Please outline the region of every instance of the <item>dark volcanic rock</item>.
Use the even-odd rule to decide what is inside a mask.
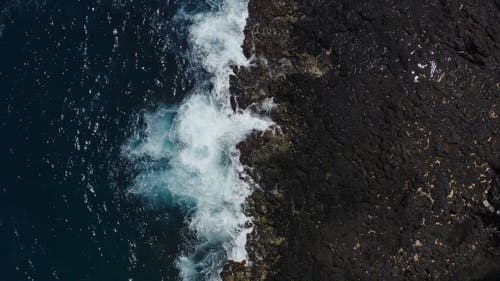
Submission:
[[[251,280],[497,280],[500,272],[500,238],[499,234],[500,176],[500,2],[491,0],[425,0],[421,1],[343,0],[271,0],[261,1],[251,0],[249,6],[250,15],[246,32],[245,49],[248,55],[255,54],[257,67],[239,70],[232,82],[234,106],[245,107],[270,97],[279,105],[270,113],[281,129],[274,134],[256,135],[240,145],[243,162],[254,168],[248,172],[261,187],[250,200],[250,211],[255,218],[255,230],[249,245],[253,264]]]

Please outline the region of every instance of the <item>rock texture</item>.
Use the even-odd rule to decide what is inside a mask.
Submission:
[[[274,133],[255,135],[241,145],[242,162],[253,168],[248,171],[260,187],[250,200],[249,211],[256,220],[249,247],[252,265],[228,264],[224,272],[225,280],[286,280],[291,281],[340,280],[500,280],[500,0],[424,0],[420,1],[362,0],[250,0],[245,47],[248,56],[255,55],[256,66],[250,69],[239,69],[232,79],[233,104],[241,108],[250,106],[262,114],[269,114],[279,126]],[[271,112],[254,104],[272,98],[277,105]]]

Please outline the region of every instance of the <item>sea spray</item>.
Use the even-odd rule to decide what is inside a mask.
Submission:
[[[191,16],[192,24],[189,30],[190,58],[193,67],[210,74],[209,81],[198,81],[190,96],[178,107],[162,107],[155,112],[144,114],[145,125],[142,131],[135,134],[124,147],[124,154],[135,163],[140,173],[136,178],[131,191],[142,195],[164,198],[166,203],[181,208],[186,213],[186,221],[195,241],[184,241],[193,245],[185,245],[186,250],[177,260],[181,279],[186,280],[220,280],[219,273],[225,259],[240,261],[247,259],[246,244],[246,236],[252,230],[245,226],[249,220],[243,209],[246,199],[251,193],[251,187],[240,178],[243,171],[236,145],[252,132],[265,130],[273,124],[270,120],[256,116],[249,110],[240,110],[236,113],[232,110],[229,100],[229,78],[232,73],[232,66],[249,66],[249,60],[243,55],[242,48],[244,37],[243,31],[247,16],[247,1],[239,0],[225,0],[213,6],[213,10]]]

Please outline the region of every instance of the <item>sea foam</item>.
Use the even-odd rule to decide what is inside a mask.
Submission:
[[[189,30],[190,53],[189,58],[193,66],[209,73],[209,83],[198,82],[190,95],[177,107],[162,107],[155,112],[144,113],[145,127],[134,135],[123,148],[124,154],[135,163],[140,172],[130,191],[148,196],[167,198],[164,202],[177,206],[185,211],[187,223],[195,241],[186,241],[185,252],[177,259],[181,280],[220,280],[219,274],[223,262],[227,259],[242,261],[247,259],[246,238],[251,229],[245,226],[249,220],[244,211],[244,204],[251,191],[249,184],[242,179],[243,167],[239,160],[239,152],[235,146],[253,131],[264,131],[274,124],[271,120],[257,116],[249,110],[233,111],[230,104],[229,77],[233,72],[231,66],[249,66],[250,62],[243,54],[242,47],[244,36],[243,32],[247,16],[247,1],[239,0],[224,0],[213,6],[213,10],[195,15],[191,17],[192,24]]]

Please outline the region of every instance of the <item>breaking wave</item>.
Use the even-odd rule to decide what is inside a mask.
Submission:
[[[192,92],[179,106],[162,106],[154,112],[144,113],[144,127],[136,132],[123,147],[124,155],[132,160],[139,172],[130,191],[152,198],[161,198],[161,202],[177,207],[184,211],[191,239],[186,239],[183,252],[177,260],[181,280],[220,280],[219,273],[223,262],[227,259],[242,261],[248,257],[245,247],[247,234],[251,231],[247,224],[249,220],[243,209],[246,198],[251,194],[251,188],[241,177],[243,170],[236,145],[252,132],[265,130],[273,124],[271,120],[257,116],[248,110],[233,111],[230,104],[229,81],[233,65],[247,67],[251,64],[243,54],[242,49],[247,13],[247,0],[222,0],[209,2],[211,8],[207,11],[188,16],[191,23],[188,36],[190,47],[189,59],[194,69],[205,74],[198,77],[209,77],[197,82]]]

